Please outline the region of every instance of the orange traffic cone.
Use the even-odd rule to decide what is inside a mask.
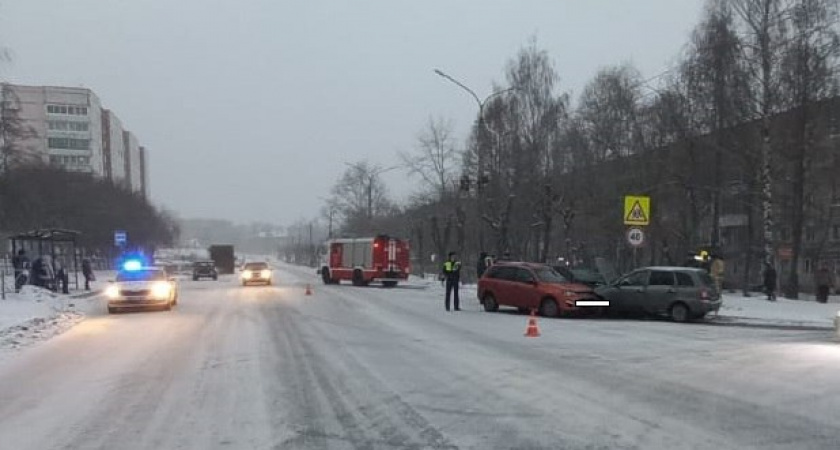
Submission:
[[[537,322],[537,318],[534,311],[532,310],[524,336],[527,337],[540,337],[540,331]]]
[[[309,284],[307,284],[306,287],[305,295],[309,296],[312,295],[311,285]]]

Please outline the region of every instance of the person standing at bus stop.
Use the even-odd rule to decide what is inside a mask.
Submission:
[[[15,291],[16,293],[20,291],[23,285],[27,284],[29,277],[30,261],[24,249],[20,249],[17,254],[12,259],[15,281]]]
[[[448,258],[443,265],[443,275],[445,282],[445,305],[446,311],[450,311],[450,301],[452,296],[454,295],[454,311],[460,311],[459,290],[461,263],[458,259],[456,252],[451,252],[448,254]]]

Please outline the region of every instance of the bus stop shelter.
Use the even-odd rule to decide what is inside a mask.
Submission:
[[[49,256],[53,266],[57,260],[61,260],[66,271],[72,270],[74,275],[74,283],[75,289],[79,288],[78,270],[79,266],[79,255],[77,247],[77,239],[81,232],[64,229],[38,229],[14,235],[9,238],[11,242],[12,254],[16,255],[20,249],[25,250],[33,260],[38,257]]]

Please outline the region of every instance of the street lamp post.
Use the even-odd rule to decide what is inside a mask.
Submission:
[[[486,152],[485,145],[487,141],[487,132],[490,131],[486,123],[484,116],[485,106],[490,99],[495,97],[518,89],[519,88],[513,87],[497,91],[491,93],[482,100],[474,91],[458,80],[438,69],[434,69],[435,74],[458,86],[469,94],[475,101],[479,108],[478,121],[478,165],[476,177],[477,197],[477,202],[479,221],[481,221],[484,213],[484,199],[483,190],[481,186],[483,179],[485,167],[485,156]],[[478,228],[479,234],[479,245],[484,248],[484,235],[483,231],[484,227],[479,224]]]

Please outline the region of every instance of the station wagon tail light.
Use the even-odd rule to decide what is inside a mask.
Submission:
[[[709,300],[709,292],[705,289],[701,289],[699,295],[701,300]]]

